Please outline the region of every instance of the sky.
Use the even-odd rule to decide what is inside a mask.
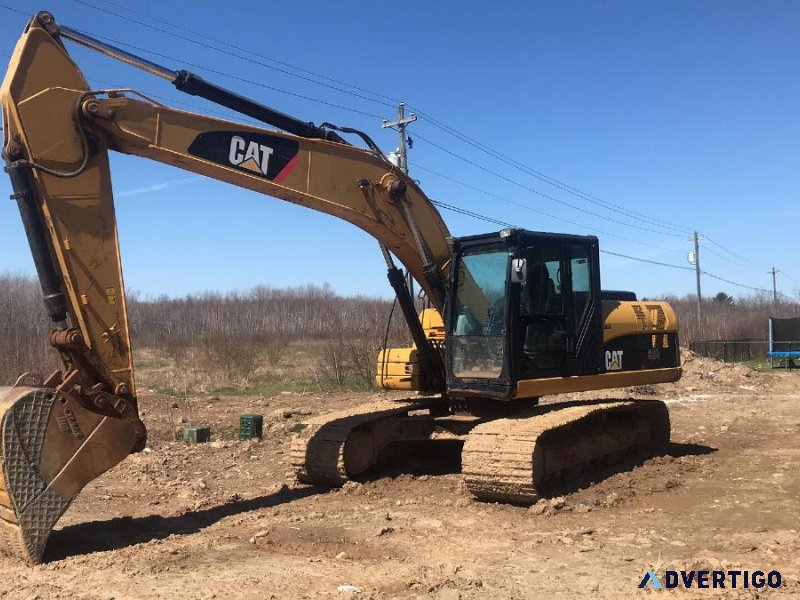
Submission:
[[[138,3],[121,0],[0,0],[0,60],[6,62],[27,20],[23,14],[49,9],[60,23],[139,48],[132,51],[172,69],[188,68],[209,80],[304,120],[335,123],[365,130],[387,153],[397,146],[397,133],[381,127],[381,119],[395,119],[399,99],[421,115],[407,130],[415,143],[409,151],[410,172],[430,198],[530,230],[598,235],[602,250],[601,275],[605,289],[628,289],[648,298],[695,293],[695,274],[687,259],[693,230],[703,234],[700,251],[704,297],[722,291],[737,297],[773,287],[769,268],[776,267],[778,291],[794,298],[800,296],[799,231],[800,193],[800,2],[589,0],[502,2],[402,2],[367,1],[222,4],[204,0]],[[328,283],[338,293],[390,297],[384,262],[375,241],[356,227],[320,213],[145,159],[114,154],[111,160],[126,287],[148,296]],[[176,91],[170,83],[67,42],[69,51],[94,86],[133,87],[175,108],[243,120],[226,109]],[[15,204],[0,201],[0,272],[35,273]],[[497,225],[442,209],[449,231],[458,236],[498,230]],[[11,193],[9,181],[0,177],[2,198]]]

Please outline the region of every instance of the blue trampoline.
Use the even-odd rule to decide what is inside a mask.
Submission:
[[[767,357],[781,359],[781,363],[785,363],[789,366],[794,366],[791,359],[800,358],[800,318],[781,319],[770,317],[769,322],[769,348],[767,353]]]

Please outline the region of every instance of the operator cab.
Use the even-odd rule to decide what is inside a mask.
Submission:
[[[498,233],[454,239],[454,258],[447,311],[447,389],[452,394],[475,395],[506,399],[513,395],[519,380],[595,374],[601,373],[602,325],[598,242],[597,237],[533,232],[522,230],[504,230]]]

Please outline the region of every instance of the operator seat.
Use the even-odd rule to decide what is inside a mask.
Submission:
[[[523,352],[533,365],[534,370],[553,369],[562,366],[566,353],[566,329],[563,311],[562,296],[556,292],[556,287],[545,264],[538,261],[530,266],[524,293],[522,310],[524,321],[527,321],[524,339]]]

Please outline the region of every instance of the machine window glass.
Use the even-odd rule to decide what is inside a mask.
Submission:
[[[561,273],[559,252],[557,248],[543,248],[539,247],[529,249],[526,255],[528,262],[528,273],[526,283],[521,298],[521,312],[522,316],[545,315],[553,315],[562,313],[563,305],[561,291]]]
[[[578,328],[583,320],[590,301],[591,292],[590,281],[590,271],[588,250],[585,246],[579,245],[573,245],[571,251],[572,290],[573,296],[574,323]]]
[[[522,330],[522,356],[519,362],[520,376],[525,377],[537,377],[543,371],[557,369],[563,366],[566,356],[567,331],[564,311],[565,307],[562,289],[562,276],[561,247],[556,245],[549,246],[538,245],[527,248],[525,254],[528,266],[528,275],[520,297],[520,318]]]
[[[505,321],[505,288],[509,256],[505,249],[481,249],[480,252],[466,253],[460,260],[455,301],[456,311],[453,323],[453,374],[460,378],[497,378],[501,376],[503,364]]]

